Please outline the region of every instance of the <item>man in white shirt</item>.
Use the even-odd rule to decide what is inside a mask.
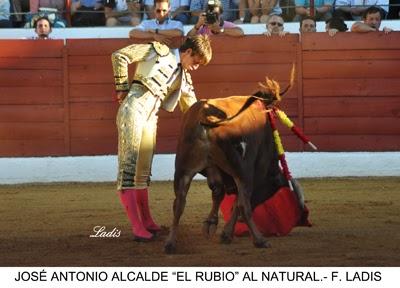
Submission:
[[[129,32],[129,37],[132,39],[149,39],[157,41],[166,45],[170,47],[173,43],[173,38],[183,36],[183,25],[181,22],[169,19],[169,15],[171,7],[168,0],[155,0],[154,12],[156,17],[155,19],[143,20],[140,25],[137,26]]]

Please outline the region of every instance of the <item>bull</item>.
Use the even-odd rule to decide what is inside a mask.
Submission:
[[[212,208],[203,226],[203,233],[208,237],[213,235],[217,229],[219,207],[226,193],[235,193],[237,196],[230,220],[225,224],[220,238],[222,243],[230,243],[233,238],[235,225],[239,217],[247,224],[255,247],[265,248],[271,246],[259,231],[252,218],[252,211],[259,204],[273,196],[280,187],[289,185],[288,181],[283,175],[279,166],[278,155],[271,128],[266,111],[272,105],[293,85],[294,69],[292,69],[291,80],[284,92],[280,93],[279,83],[267,78],[267,85],[262,85],[262,90],[251,96],[233,96],[225,98],[204,100],[198,101],[185,113],[178,143],[175,164],[174,185],[175,199],[173,205],[173,221],[164,248],[166,253],[175,253],[176,247],[178,225],[186,204],[186,197],[193,177],[199,172],[207,178],[207,183],[212,192]],[[292,178],[295,190],[299,196],[299,205],[303,207],[302,190],[296,181]]]

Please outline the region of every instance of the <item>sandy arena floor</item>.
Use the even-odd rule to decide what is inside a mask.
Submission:
[[[151,205],[156,220],[166,228],[152,243],[139,243],[132,241],[128,222],[115,191],[113,183],[86,184],[0,185],[0,266],[7,266],[400,266],[400,177],[378,178],[301,179],[313,227],[299,227],[294,229],[289,236],[268,238],[273,248],[256,250],[248,237],[235,238],[231,245],[219,244],[222,219],[216,237],[210,240],[204,239],[201,232],[202,222],[210,209],[211,195],[204,181],[193,182],[189,195],[186,208],[181,221],[177,255],[166,255],[163,251],[163,246],[172,217],[173,190],[171,182],[154,182],[151,187]],[[106,226],[106,231],[121,230],[121,237],[107,238],[89,238],[95,226]]]

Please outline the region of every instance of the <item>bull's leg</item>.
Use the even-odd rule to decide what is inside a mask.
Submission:
[[[221,243],[225,244],[229,244],[232,242],[233,238],[235,225],[237,221],[239,214],[239,210],[237,204],[237,198],[232,207],[233,207],[231,217],[227,223],[225,225],[220,237]]]
[[[241,182],[237,182],[238,188],[238,198],[237,203],[238,209],[243,217],[248,227],[253,239],[254,246],[258,248],[266,248],[271,246],[268,242],[259,231],[254,222],[252,218],[252,211],[250,201],[250,195],[247,191],[252,191],[252,186],[249,181],[245,187]]]
[[[291,181],[294,193],[295,193],[299,203],[299,206],[302,212],[304,210],[304,206],[305,206],[304,202],[305,202],[304,198],[304,194],[303,190],[301,186],[296,179],[293,178],[289,181]]]
[[[169,254],[176,252],[176,243],[179,221],[181,216],[184,210],[186,202],[186,197],[194,174],[186,174],[182,173],[180,174],[176,172],[174,179],[174,183],[175,199],[173,205],[173,214],[174,214],[172,226],[170,227],[170,231],[166,241],[164,247],[165,252]]]
[[[223,182],[220,172],[217,168],[206,168],[207,181],[208,185],[212,192],[212,208],[208,216],[203,224],[203,233],[206,238],[208,238],[214,235],[217,229],[219,208],[222,201],[224,197]]]

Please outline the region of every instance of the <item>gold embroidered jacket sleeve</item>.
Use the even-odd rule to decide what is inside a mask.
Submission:
[[[153,50],[151,44],[133,44],[117,51],[112,54],[112,64],[116,89],[116,91],[129,91],[130,86],[128,74],[128,65],[135,62],[139,62],[144,60],[150,55]]]
[[[190,74],[181,67],[177,62],[176,56],[172,53],[168,47],[158,42],[153,42],[149,44],[134,44],[117,51],[112,55],[115,83],[117,91],[129,91],[130,87],[128,76],[128,65],[137,61],[136,71],[133,80],[139,82],[152,92],[151,93],[160,99],[162,103],[161,107],[167,111],[172,112],[179,102],[180,109],[184,112],[193,104],[197,101],[194,91]]]
[[[194,89],[192,81],[191,76],[189,73],[184,71],[182,82],[181,91],[181,96],[179,101],[179,105],[182,112],[185,113],[193,104],[197,102],[197,100]]]

